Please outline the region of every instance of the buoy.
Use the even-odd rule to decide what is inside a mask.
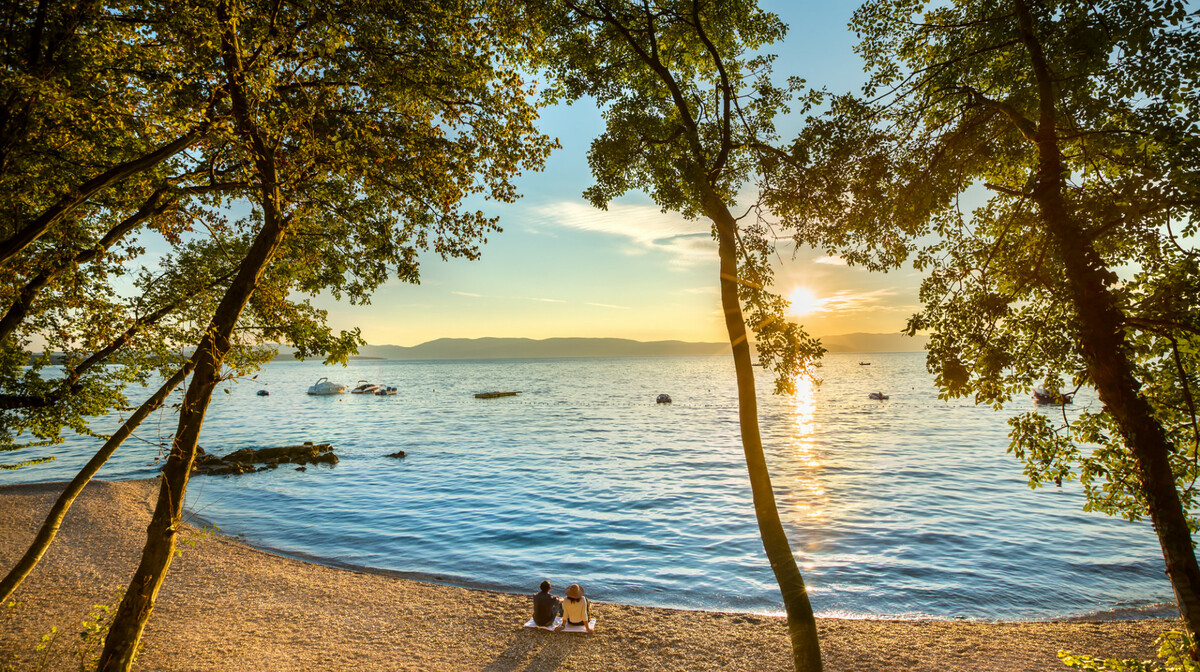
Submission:
[[[661,404],[666,403],[673,403],[671,398],[668,394],[664,393],[658,395],[656,401]]]

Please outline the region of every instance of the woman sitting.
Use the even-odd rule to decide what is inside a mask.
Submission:
[[[572,584],[566,589],[566,598],[562,603],[563,622],[554,631],[562,631],[566,625],[577,626],[584,626],[589,634],[593,634],[593,628],[591,624],[590,605],[580,585]]]

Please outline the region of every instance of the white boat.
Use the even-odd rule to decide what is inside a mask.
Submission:
[[[379,388],[373,393],[377,396],[393,396],[397,394],[399,388],[388,386],[379,386]]]
[[[346,391],[347,386],[343,384],[331,382],[327,378],[323,377],[308,389],[307,394],[320,396],[341,394]]]
[[[374,394],[379,390],[384,388],[384,386],[363,380],[359,380],[354,388],[350,390],[351,394]]]

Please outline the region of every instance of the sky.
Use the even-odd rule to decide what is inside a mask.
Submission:
[[[673,213],[662,213],[644,193],[630,193],[611,204],[607,212],[592,207],[580,194],[592,183],[586,157],[590,141],[603,131],[603,121],[595,105],[580,103],[543,110],[540,128],[561,142],[542,172],[523,175],[518,183],[523,198],[513,205],[481,204],[485,211],[499,215],[503,233],[491,235],[480,260],[443,262],[433,254],[422,257],[420,286],[391,281],[377,290],[370,306],[350,306],[319,296],[314,303],[328,310],[334,329],[359,327],[368,343],[410,346],[442,337],[613,337],[643,340],[726,341],[718,290],[718,260],[708,221],[689,221]],[[919,275],[909,267],[885,275],[851,267],[819,250],[795,249],[780,247],[775,289],[793,299],[797,314],[794,319],[814,335],[899,332],[915,309]],[[857,2],[765,1],[761,6],[780,15],[790,28],[786,39],[767,50],[776,54],[775,75],[804,77],[810,86],[838,92],[858,89],[865,77],[847,24]],[[784,141],[794,136],[801,120],[797,115],[778,124]]]

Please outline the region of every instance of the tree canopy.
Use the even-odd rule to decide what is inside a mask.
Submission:
[[[827,115],[813,119],[787,152],[776,155],[764,174],[769,203],[806,243],[836,251],[852,262],[887,270],[910,259],[928,275],[921,288],[922,311],[911,318],[908,329],[931,332],[928,364],[945,396],[967,396],[998,407],[1040,385],[1069,392],[1085,386],[1097,389],[1105,406],[1076,415],[1030,411],[1012,418],[1012,451],[1025,462],[1031,485],[1081,479],[1089,508],[1134,519],[1153,517],[1188,626],[1195,632],[1197,575],[1187,527],[1195,528],[1198,428],[1194,396],[1200,373],[1199,279],[1195,246],[1200,148],[1197,17],[1178,2],[964,1],[940,3],[876,0],[857,10],[853,23],[870,77],[861,95],[835,96]]]

